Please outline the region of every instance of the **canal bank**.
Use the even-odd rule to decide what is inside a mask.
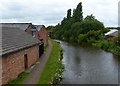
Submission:
[[[62,84],[118,84],[118,65],[120,62],[118,59],[119,58],[115,56],[111,53],[105,51],[98,48],[92,47],[86,46],[88,47],[82,46],[74,45],[66,42],[60,41],[60,44],[63,49],[63,57],[64,57],[62,61],[65,66],[65,71],[63,72],[63,76],[64,78],[61,83]]]
[[[38,86],[42,84],[47,85],[54,85],[59,84],[60,80],[61,82],[62,76],[63,75],[61,75],[64,69],[64,65],[62,63],[60,59],[61,57],[61,51],[60,53],[61,49],[60,45],[56,42],[50,39],[49,39],[51,42],[53,46],[52,45],[52,50],[51,50],[49,58],[46,64],[45,65],[44,69],[41,75],[40,75],[37,85],[38,83]]]

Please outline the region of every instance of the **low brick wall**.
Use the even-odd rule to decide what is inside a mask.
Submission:
[[[32,47],[31,47],[27,49],[22,50],[8,55],[3,57],[2,58],[2,84],[6,84],[7,82],[16,78],[17,78],[17,77],[21,72],[25,71],[25,66],[24,57],[27,53],[27,60],[28,58],[27,63],[28,63],[27,66],[29,67],[35,63],[39,57],[39,46],[37,45]]]

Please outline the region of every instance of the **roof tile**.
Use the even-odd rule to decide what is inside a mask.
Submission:
[[[0,31],[2,31],[2,37],[0,39],[0,47],[2,43],[2,54],[1,52],[0,54],[0,55],[4,55],[12,52],[17,51],[21,49],[28,48],[26,47],[31,47],[32,46],[40,43],[40,41],[35,38],[34,38],[29,34],[22,30],[17,28],[0,28]],[[1,51],[1,50],[0,48],[0,53]]]

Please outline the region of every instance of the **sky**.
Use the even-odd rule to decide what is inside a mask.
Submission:
[[[82,2],[83,10],[83,14],[84,18],[88,15],[92,14],[96,17],[95,18],[104,23],[105,27],[117,27],[118,25],[118,1],[120,1],[120,0],[0,0],[0,22],[24,22],[42,25],[42,24],[46,26],[46,27],[50,25],[56,25],[61,22],[62,19],[67,16],[67,11],[68,9],[72,9],[76,8],[77,4],[80,2]]]
[[[120,1],[117,3],[119,3],[118,6],[118,25],[120,28]]]

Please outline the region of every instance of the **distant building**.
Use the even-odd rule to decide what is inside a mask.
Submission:
[[[111,29],[109,32],[105,33],[105,39],[110,40],[114,40],[115,37],[119,37],[118,36],[119,31],[116,29]]]
[[[25,69],[31,66],[36,62],[39,57],[39,46],[40,42],[39,40],[34,38],[29,34],[18,28],[2,28],[4,27],[0,28],[0,29],[2,32],[2,37],[0,39],[0,46],[2,46],[2,49],[0,49],[0,58],[1,56],[0,60],[2,61],[2,77],[0,77],[2,81],[2,83],[0,83],[1,84],[5,84],[9,81],[14,79],[18,77],[17,76],[22,72],[26,70]]]
[[[51,30],[47,30],[47,32],[54,32]]]
[[[48,33],[44,25],[35,25],[33,26],[37,29],[36,34],[36,38],[40,39],[38,40],[43,40],[44,44],[47,45],[48,43]]]

